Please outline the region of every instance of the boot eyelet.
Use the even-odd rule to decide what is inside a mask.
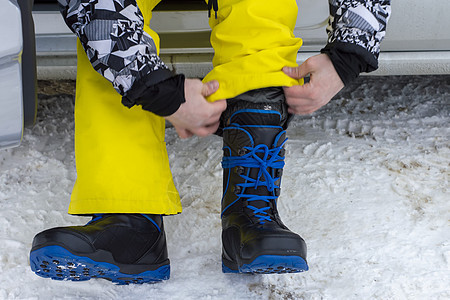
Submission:
[[[245,170],[245,168],[241,166],[236,166],[238,167],[235,167],[234,171],[239,175],[240,175],[244,174]]]
[[[236,195],[241,193],[242,189],[240,186],[235,186],[233,190],[234,194],[236,194]]]
[[[279,188],[275,188],[274,191],[274,195],[277,197],[279,197],[281,193],[281,189]]]
[[[244,148],[240,148],[238,151],[238,155],[241,156],[243,156],[248,153],[248,150]]]

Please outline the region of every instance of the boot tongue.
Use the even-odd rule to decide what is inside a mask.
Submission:
[[[227,122],[227,126],[237,129],[236,132],[230,132],[227,129],[224,133],[228,131],[227,137],[233,140],[228,140],[230,144],[235,145],[237,149],[245,146],[250,147],[255,147],[258,145],[263,144],[267,145],[269,149],[273,147],[274,140],[282,128],[279,126],[281,118],[281,115],[277,111],[256,109],[245,109],[237,112],[232,115]],[[248,124],[258,124],[256,125],[246,125]],[[271,109],[270,105],[267,109]]]
[[[231,124],[238,124],[242,126],[253,124],[254,125],[263,126],[265,125],[280,126],[281,120],[281,115],[279,112],[269,109],[273,108],[269,105],[265,105],[264,109],[243,109],[238,111],[231,115],[227,123],[228,127]]]

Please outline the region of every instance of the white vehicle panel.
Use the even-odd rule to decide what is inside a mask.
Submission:
[[[450,0],[394,0],[392,4],[392,13],[385,40],[381,43],[380,69],[370,74],[381,75],[444,74],[450,74],[450,29],[450,18],[446,17],[450,9]],[[168,65],[189,76],[204,76],[212,67],[211,60],[213,52],[208,40],[209,35],[208,14],[206,10],[171,10],[169,11],[154,11],[150,26],[161,35],[161,56]],[[76,71],[75,60],[75,38],[62,19],[57,10],[51,11],[35,11],[33,14],[36,26],[38,59],[38,75],[42,78],[52,79],[61,78],[75,78]],[[294,34],[303,39],[303,45],[300,49],[298,59],[299,64],[310,56],[317,54],[327,41],[326,27],[328,22],[329,11],[328,0],[298,0],[299,13]]]
[[[450,19],[448,15],[450,11],[450,0],[394,0],[391,5],[392,7],[392,14],[387,27],[386,37],[381,46],[381,51],[450,51]]]
[[[3,148],[17,146],[21,141],[23,130],[22,84],[21,67],[21,53],[23,45],[22,38],[22,30],[20,10],[16,5],[8,1],[2,3],[0,14],[0,27],[9,29],[0,31],[0,59],[0,149]]]

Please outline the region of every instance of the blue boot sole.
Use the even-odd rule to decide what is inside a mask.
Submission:
[[[223,273],[238,273],[261,274],[275,274],[292,273],[296,273],[303,272],[308,270],[308,266],[305,260],[298,256],[287,256],[267,255],[263,255],[256,258],[255,260],[248,264],[244,264],[236,269],[232,269],[222,264],[222,269]]]
[[[165,265],[153,271],[146,271],[139,274],[125,274],[120,271],[119,267],[113,264],[104,262],[98,262],[86,257],[74,255],[62,247],[58,246],[46,246],[30,253],[30,265],[33,272],[42,277],[57,280],[86,281],[92,278],[100,278],[109,280],[117,284],[137,284],[158,282],[169,279],[170,275],[170,265]]]

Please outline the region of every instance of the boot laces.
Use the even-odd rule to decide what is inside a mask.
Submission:
[[[224,168],[233,168],[239,166],[246,168],[260,168],[256,179],[248,176],[249,172],[246,174],[240,174],[238,175],[246,181],[236,185],[242,188],[242,192],[237,194],[238,198],[234,203],[241,198],[247,199],[247,202],[258,201],[263,201],[268,205],[258,208],[252,205],[247,205],[248,208],[252,210],[254,215],[257,217],[260,224],[264,224],[266,220],[271,223],[272,219],[268,212],[271,200],[276,200],[279,196],[248,194],[244,193],[247,187],[256,189],[260,186],[265,186],[269,192],[273,193],[276,188],[281,188],[274,183],[281,178],[279,177],[273,178],[267,168],[278,169],[282,169],[285,165],[284,161],[285,157],[280,155],[283,145],[287,142],[287,137],[281,144],[280,146],[269,149],[267,145],[263,144],[258,145],[255,147],[242,147],[249,152],[241,156],[227,156],[223,157],[222,166]],[[265,180],[261,180],[263,176]]]

